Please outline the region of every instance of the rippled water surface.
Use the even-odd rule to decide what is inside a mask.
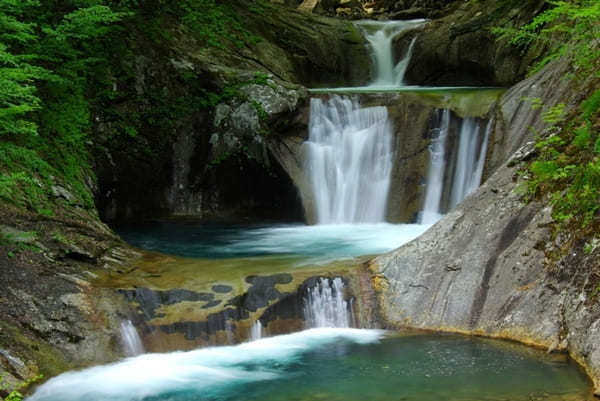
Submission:
[[[235,346],[205,348],[194,351],[144,355],[114,364],[61,375],[45,383],[29,400],[34,401],[131,401],[135,400],[158,401],[184,401],[201,400],[222,401],[357,400],[389,401],[394,400],[436,401],[443,400],[584,400],[590,386],[583,374],[563,357],[552,356],[540,351],[509,343],[456,336],[434,335],[411,335],[387,337],[383,331],[351,329],[313,329],[288,335],[272,337]]]
[[[430,225],[402,224],[395,224],[318,225],[314,226],[300,225],[205,225],[194,223],[153,223],[116,228],[125,240],[138,247],[179,256],[201,258],[231,258],[279,255],[301,256],[312,261],[328,261],[370,254],[383,253],[394,249],[422,234]]]

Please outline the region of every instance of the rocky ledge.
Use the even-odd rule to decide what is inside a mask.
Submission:
[[[600,309],[593,286],[598,273],[598,246],[584,252],[582,241],[573,241],[569,232],[553,234],[552,211],[546,201],[530,203],[523,202],[519,187],[523,178],[518,174],[519,166],[536,152],[532,142],[522,143],[530,139],[533,131],[542,132],[543,125],[538,112],[523,103],[522,98],[529,96],[540,97],[545,105],[552,106],[559,98],[570,110],[576,105],[579,97],[561,77],[566,65],[555,64],[512,88],[502,97],[497,116],[497,123],[505,127],[495,139],[506,144],[505,151],[515,152],[511,158],[503,163],[476,192],[419,238],[395,251],[374,259],[370,265],[384,323],[389,327],[408,327],[439,331],[447,331],[509,339],[555,351],[566,351],[584,367],[594,382],[596,396],[600,394]],[[490,155],[496,163],[503,158],[499,155]],[[550,82],[562,82],[556,86]]]

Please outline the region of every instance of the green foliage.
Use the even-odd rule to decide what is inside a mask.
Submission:
[[[510,43],[524,51],[535,43],[547,48],[548,52],[542,59],[535,64],[530,72],[534,73],[550,62],[564,56],[572,58],[577,66],[581,71],[579,75],[593,74],[599,78],[598,60],[600,53],[600,47],[597,43],[597,39],[600,35],[600,3],[596,0],[578,0],[564,1],[548,0],[549,8],[537,16],[529,23],[518,29],[512,28],[493,28],[492,32],[498,35],[500,39],[507,39]]]
[[[32,83],[43,75],[43,70],[30,63],[36,56],[28,52],[14,53],[13,48],[21,48],[30,44],[36,39],[34,24],[22,22],[17,18],[39,3],[31,1],[9,0],[2,0],[0,4],[0,138],[7,135],[37,135],[37,125],[26,118],[28,114],[39,108],[40,100],[37,95],[36,88]]]
[[[240,18],[230,5],[221,3],[219,4],[214,0],[179,0],[174,2],[182,15],[183,26],[186,28],[198,38],[210,46],[224,49],[227,41],[240,49],[247,43],[255,43],[261,40],[259,37],[254,35],[244,27]],[[253,11],[264,10],[258,6],[254,6]]]
[[[536,144],[538,155],[523,175],[528,178],[523,192],[530,198],[548,195],[552,202],[555,220],[561,225],[572,223],[584,228],[599,224],[598,213],[600,209],[600,138],[597,119],[600,106],[600,90],[596,90],[588,96],[577,111],[566,116],[564,103],[545,108],[540,98],[523,99],[530,102],[532,109],[544,108],[541,119],[548,125]],[[549,0],[547,9],[534,18],[531,22],[517,29],[509,28],[494,28],[493,32],[525,51],[532,46],[541,46],[546,49],[545,55],[533,67],[529,73],[534,73],[551,61],[564,57],[573,61],[573,74],[577,79],[575,83],[600,77],[600,46],[597,41],[600,36],[600,2],[596,0],[579,0],[565,1]]]
[[[43,379],[43,375],[37,375],[25,381],[18,384],[15,390],[11,391],[4,399],[6,401],[21,401],[25,398],[22,392],[26,390],[33,384]],[[10,387],[5,383],[4,377],[0,376],[0,389],[7,389]]]
[[[86,145],[90,127],[89,99],[87,93],[93,81],[104,74],[102,66],[106,58],[101,39],[110,32],[111,26],[129,14],[121,12],[114,12],[100,0],[81,0],[60,1],[0,0],[0,84],[0,156],[0,198],[31,209],[45,215],[53,214],[49,202],[52,186],[58,182],[70,188],[77,198],[78,204],[93,208],[92,194],[84,183],[84,177],[90,175]]]
[[[575,223],[585,228],[599,223],[600,199],[600,162],[599,153],[600,133],[593,119],[598,113],[598,90],[581,103],[580,111],[569,119],[565,116],[563,104],[548,108],[543,113],[542,118],[548,125],[546,132],[552,133],[543,139],[539,139],[536,145],[540,155],[529,166],[530,179],[526,183],[525,192],[530,198],[549,193],[553,207],[555,220],[560,224]]]
[[[140,30],[145,38],[164,41],[183,36],[192,38],[198,44],[232,51],[261,40],[245,28],[239,11],[261,14],[271,7],[263,1],[195,0],[0,0],[0,199],[45,215],[53,215],[56,202],[67,202],[53,195],[53,187],[60,184],[77,198],[68,202],[93,209],[93,198],[87,182],[94,179],[91,167],[90,152],[107,143],[133,141],[150,156],[167,141],[181,117],[240,96],[240,88],[246,83],[234,83],[221,89],[203,87],[195,72],[181,73],[181,82],[186,91],[169,93],[162,87],[144,88],[144,93],[137,93],[135,81],[138,75],[129,41]],[[102,116],[103,129],[98,138],[92,135],[98,116]],[[257,73],[255,83],[267,84],[268,76]],[[149,138],[138,134],[149,131],[158,133]],[[122,108],[122,103],[133,107]]]

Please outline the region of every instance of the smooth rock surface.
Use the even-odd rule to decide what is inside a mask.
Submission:
[[[597,265],[596,250],[584,255],[583,244],[568,242],[568,233],[552,238],[552,209],[543,202],[525,203],[518,191],[519,181],[517,171],[531,156],[533,151],[531,127],[541,133],[545,128],[540,116],[542,111],[559,101],[564,102],[567,110],[572,109],[580,98],[565,81],[559,80],[566,68],[564,64],[555,63],[512,88],[501,98],[496,129],[496,144],[487,156],[492,158],[487,171],[502,163],[479,189],[419,238],[388,254],[375,258],[370,266],[374,274],[374,288],[378,292],[383,322],[392,327],[407,326],[431,330],[450,331],[511,339],[553,350],[565,350],[586,368],[598,389],[600,374],[600,309],[592,294],[591,280]],[[545,106],[542,110],[533,110],[523,96],[538,95]],[[553,251],[563,255],[557,260],[547,256]]]

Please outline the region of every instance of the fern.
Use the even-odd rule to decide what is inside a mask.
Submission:
[[[535,42],[547,47],[549,50],[545,56],[531,67],[530,74],[534,73],[550,62],[564,56],[572,58],[577,68],[581,70],[580,76],[592,74],[600,78],[600,72],[597,68],[597,62],[600,56],[600,46],[599,42],[600,34],[600,3],[596,0],[583,0],[563,1],[549,0],[550,8],[535,17],[532,21],[518,29],[497,27],[492,28],[492,32],[502,39],[519,48],[524,52]]]

